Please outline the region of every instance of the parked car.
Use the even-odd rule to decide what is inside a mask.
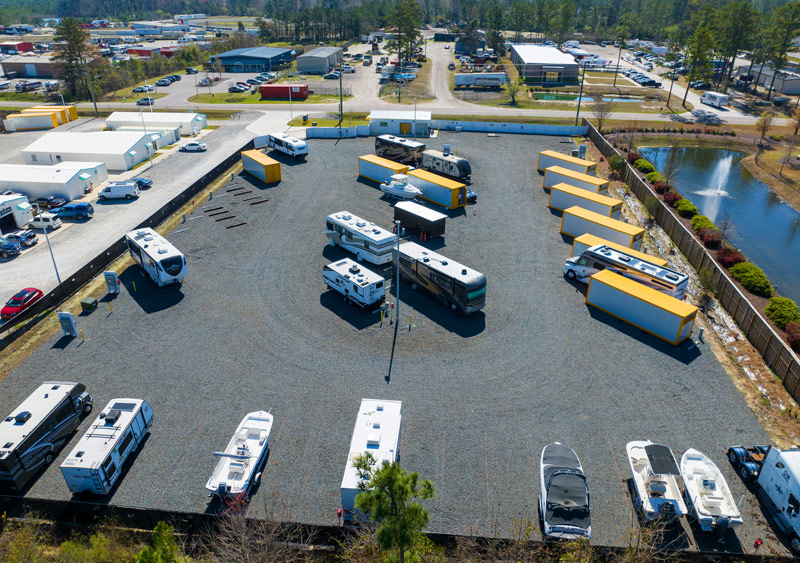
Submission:
[[[705,82],[701,80],[697,80],[690,83],[689,84],[690,88],[699,89],[705,89],[709,87],[709,85],[705,83]]]
[[[340,73],[335,71],[331,72],[324,75],[323,78],[327,80],[335,80],[339,79],[340,75]]]
[[[780,106],[784,105],[789,102],[789,98],[784,96],[774,96],[772,100],[772,103],[776,106]]]
[[[15,232],[7,233],[5,236],[6,239],[11,241],[16,242],[23,246],[32,246],[38,243],[38,238],[36,234],[31,231],[25,230],[21,230]]]
[[[355,69],[352,67],[348,65],[343,65],[341,71],[342,73],[346,73],[350,74],[355,73]]]
[[[138,86],[132,89],[132,93],[143,93],[148,92],[148,87],[144,86]]]
[[[181,76],[177,74],[173,74],[166,78],[169,78],[176,82],[181,80]]]
[[[244,81],[249,85],[260,85],[261,83],[261,82],[253,78],[251,78]]]
[[[70,203],[52,211],[61,219],[68,218],[74,218],[80,220],[86,219],[92,216],[94,212],[94,207],[89,203]]]
[[[153,181],[149,179],[142,177],[135,177],[130,180],[135,182],[140,189],[146,189],[152,187]]]
[[[446,44],[444,48],[447,50],[451,49],[450,48],[450,45],[448,44]]]
[[[0,237],[0,257],[5,259],[19,254],[21,250],[21,246],[19,242],[11,241],[3,237]]]
[[[122,199],[131,200],[139,197],[140,194],[138,185],[132,181],[126,182],[116,182],[108,184],[98,195],[98,200],[103,201],[109,199]]]
[[[34,216],[33,220],[30,225],[34,228],[39,228],[43,230],[52,230],[60,227],[62,224],[61,220],[54,214],[49,212],[43,212],[38,215]]]
[[[448,65],[448,70],[455,70],[456,67],[454,62],[450,62]]]
[[[7,301],[5,305],[0,311],[0,317],[4,320],[8,320],[18,315],[30,307],[43,296],[43,292],[37,288],[29,287],[20,291]]]
[[[246,89],[249,89],[250,85],[248,83],[240,81],[239,81],[235,83],[237,84],[235,85],[240,86]]]
[[[136,104],[142,106],[150,106],[154,104],[155,103],[155,99],[151,97],[146,97],[138,100],[137,100]]]
[[[195,142],[193,141],[181,146],[179,150],[182,152],[203,152],[207,150],[207,143]]]
[[[242,93],[247,91],[249,89],[242,86],[236,85],[235,85],[228,88],[228,92],[231,93]]]
[[[33,203],[43,209],[55,208],[60,207],[66,204],[67,200],[63,198],[55,196],[50,196],[48,197],[41,197],[36,199]]]
[[[197,74],[199,73],[198,69],[197,69],[193,67],[187,67],[185,70],[186,74],[188,75]]]
[[[171,85],[172,81],[169,80],[165,78],[156,81],[155,85],[163,87]]]

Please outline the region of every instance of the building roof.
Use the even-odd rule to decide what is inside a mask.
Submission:
[[[432,116],[431,112],[427,111],[416,111],[384,110],[372,110],[369,116],[369,121],[382,119],[387,120],[394,120],[427,121],[431,120]]]
[[[242,48],[229,51],[213,56],[213,58],[225,59],[234,58],[246,58],[269,59],[289,53],[292,53],[290,49],[271,47],[257,47],[255,48]]]
[[[32,165],[10,164],[0,164],[0,176],[5,182],[34,183],[65,184],[84,170],[105,166],[104,162],[84,162],[67,161],[52,165]]]
[[[447,215],[438,212],[418,204],[411,201],[401,201],[395,204],[395,207],[431,221],[438,221],[443,219],[447,220]]]
[[[206,115],[199,113],[177,112],[148,112],[114,111],[106,120],[106,122],[124,122],[136,125],[141,125],[143,119],[145,124],[150,124],[188,123],[198,120],[202,121]]]
[[[366,452],[370,452],[376,461],[379,468],[384,461],[393,462],[398,458],[398,452],[400,435],[402,402],[393,400],[362,399],[352,436],[349,454],[341,485],[342,489],[357,489],[360,481],[357,470],[353,465],[354,458]]]
[[[332,55],[343,52],[343,49],[340,47],[319,47],[307,53],[302,54],[297,58],[324,57],[326,58]]]
[[[61,152],[68,153],[121,154],[126,152],[146,136],[142,133],[136,132],[100,131],[98,132],[53,132],[47,133],[26,147],[23,152]]]
[[[561,65],[578,65],[574,57],[554,47],[549,47],[540,45],[526,44],[512,44],[511,49],[516,52],[524,64]]]
[[[52,56],[42,55],[36,55],[29,52],[25,54],[12,55],[1,60],[0,65],[8,63],[25,63],[29,64],[42,63],[50,63],[55,62]]]

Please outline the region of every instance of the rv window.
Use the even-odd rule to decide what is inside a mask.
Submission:
[[[133,434],[130,430],[127,435],[123,439],[118,449],[119,454],[123,457],[133,438]]]
[[[110,480],[112,479],[116,471],[116,466],[110,456],[103,462],[102,466],[105,472],[107,479]]]
[[[605,269],[605,265],[599,262],[594,262],[593,267],[594,268],[598,270],[603,270]]]
[[[334,231],[335,229],[334,225],[330,222],[326,222],[326,229],[329,231]]]
[[[71,401],[67,401],[61,406],[55,414],[54,420],[56,425],[60,424],[62,422],[74,414],[74,410]]]
[[[400,259],[400,263],[405,266],[409,268],[413,267],[412,266],[412,261],[409,259],[405,257],[401,256]]]
[[[790,494],[787,502],[788,506],[787,511],[790,515],[797,515],[800,511],[800,501],[792,494]]]
[[[375,283],[375,288],[379,288],[383,287],[383,283],[382,281]]]

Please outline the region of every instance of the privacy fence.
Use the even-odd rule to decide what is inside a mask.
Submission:
[[[648,209],[655,209],[655,220],[665,231],[694,268],[699,272],[706,270],[711,273],[712,287],[722,305],[731,315],[746,336],[776,375],[781,379],[784,386],[793,398],[800,403],[800,360],[732,281],[723,267],[717,263],[702,244],[682,223],[671,208],[664,203],[646,182],[642,180],[626,160],[622,176],[638,199],[648,205]],[[584,118],[589,138],[606,158],[616,154],[624,157]],[[649,203],[655,199],[656,204]]]
[[[522,134],[568,136],[576,135],[581,136],[588,134],[586,125],[574,126],[521,123],[490,122],[470,121],[440,120],[434,119],[430,124],[433,129],[470,132],[479,132],[511,134]]]

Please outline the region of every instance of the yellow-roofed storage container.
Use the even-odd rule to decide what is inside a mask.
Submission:
[[[640,248],[644,232],[643,228],[604,216],[577,206],[573,206],[564,211],[560,230],[562,234],[573,237],[577,237],[587,233],[615,242],[627,248],[632,248],[636,250]]]
[[[66,111],[68,117],[68,121],[72,121],[77,119],[78,117],[77,111],[75,105],[45,105],[41,106],[33,106],[29,109],[61,109]]]
[[[359,176],[380,183],[388,183],[392,175],[399,174],[408,174],[409,166],[402,164],[371,154],[358,157],[359,171]]]
[[[560,166],[552,166],[545,169],[543,180],[543,189],[549,189],[556,184],[563,183],[567,184],[595,193],[604,194],[608,191],[609,184],[608,180],[589,175],[576,172]]]
[[[241,152],[243,169],[250,174],[266,183],[273,183],[281,181],[280,163],[258,150],[250,150]]]
[[[552,150],[540,151],[537,166],[537,171],[542,172],[550,166],[558,166],[584,174],[596,176],[596,163],[588,160],[579,158]]]
[[[466,206],[466,184],[420,169],[415,169],[408,173],[408,183],[419,188],[422,192],[421,198],[440,205],[448,209],[454,209]]]
[[[619,219],[621,212],[622,201],[603,195],[595,193],[563,183],[552,186],[550,195],[549,206],[550,208],[562,211],[573,206],[578,206],[583,208],[615,219]]]

